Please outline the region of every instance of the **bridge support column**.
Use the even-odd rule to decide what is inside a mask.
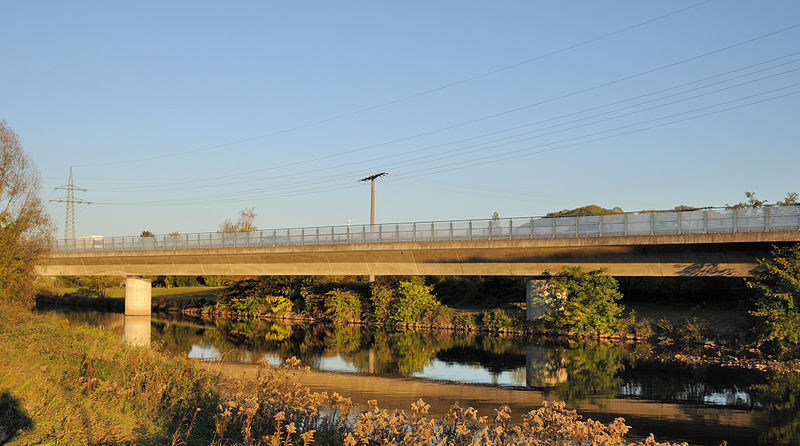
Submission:
[[[557,293],[550,283],[548,279],[528,279],[526,283],[526,316],[527,320],[536,320],[540,318],[555,305],[559,304],[560,301],[567,297],[562,293]]]
[[[148,316],[151,314],[152,292],[152,281],[149,277],[135,276],[126,276],[125,303],[125,316]]]

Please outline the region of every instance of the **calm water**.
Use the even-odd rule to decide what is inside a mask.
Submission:
[[[476,407],[485,414],[501,404],[508,404],[517,415],[538,407],[545,400],[562,400],[586,416],[606,422],[621,415],[631,427],[633,436],[653,432],[659,440],[683,440],[695,444],[717,444],[724,439],[731,445],[772,444],[800,444],[800,381],[732,368],[670,366],[640,359],[642,348],[575,343],[559,344],[526,339],[454,334],[445,332],[392,332],[368,330],[358,326],[308,326],[259,321],[209,321],[162,314],[133,318],[117,313],[56,311],[73,325],[86,324],[105,328],[135,343],[150,344],[175,355],[224,364],[219,369],[233,377],[252,372],[261,358],[277,364],[294,355],[314,370],[303,382],[316,390],[336,391],[352,397],[358,405],[375,398],[385,408],[405,408],[420,396],[432,405],[432,413],[442,414],[455,402]]]

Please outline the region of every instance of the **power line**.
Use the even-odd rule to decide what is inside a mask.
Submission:
[[[575,49],[595,43],[626,32],[631,31],[702,6],[715,0],[704,0],[699,2],[635,24],[574,44],[533,57],[458,80],[385,102],[373,105],[295,126],[251,137],[214,145],[204,148],[144,158],[138,158],[113,162],[84,164],[80,167],[94,167],[147,161],[210,151],[269,137],[296,131],[367,112],[404,102],[490,76],[550,57],[568,52]]]
[[[360,152],[436,134],[446,131],[518,112],[572,97],[641,77],[714,55],[783,33],[800,27],[800,23],[789,26],[699,54],[660,66],[580,89],[531,103],[457,123],[451,125],[374,144],[359,147],[344,151],[286,164],[213,177],[207,177],[204,181],[229,178],[277,169],[283,169],[294,166],[311,163]],[[197,180],[188,180],[183,182],[171,183],[175,185],[192,183]]]
[[[558,123],[532,131],[522,132],[516,134],[440,152],[404,160],[391,166],[396,169],[403,166],[416,164],[422,160],[436,161],[453,157],[449,153],[457,153],[458,156],[523,142],[529,140],[565,132],[680,103],[772,78],[796,71],[800,68],[795,68],[730,85],[679,99],[624,113],[618,112],[635,108],[727,83],[737,79],[750,76],[800,61],[800,58],[791,61],[778,64],[765,68],[651,99],[563,122]],[[670,87],[601,105],[524,125],[511,128],[516,129],[536,124],[558,120],[562,118],[584,114],[588,111],[602,109],[614,104],[618,104],[687,86],[706,80],[741,71],[741,68],[716,75]],[[320,183],[328,184],[338,178],[343,180],[350,177],[352,173],[343,174],[318,178],[312,181],[288,183],[243,191],[236,195],[247,194],[251,196],[259,192],[291,189],[297,186],[309,186]],[[432,147],[448,145],[453,143],[446,143],[409,151],[407,149],[404,154],[416,152]],[[364,161],[380,161],[382,165],[386,165],[387,156]],[[782,57],[744,67],[750,68],[784,58]],[[231,192],[216,194],[220,198],[230,196]],[[585,121],[585,123],[564,128],[564,126]],[[470,137],[455,142],[460,142],[477,137]],[[519,137],[532,134],[534,135],[524,138]],[[506,130],[489,134],[504,133]],[[207,194],[206,198],[216,198]],[[345,165],[352,167],[352,162]],[[545,129],[551,131],[544,133]]]
[[[566,139],[552,143],[535,146],[485,157],[471,159],[449,164],[447,167],[434,167],[420,170],[411,175],[405,175],[395,176],[396,180],[405,180],[423,176],[438,174],[445,172],[539,154],[578,146],[676,124],[758,104],[800,94],[799,90],[775,96],[704,113],[663,123],[654,124],[643,128],[628,130],[618,133],[582,141],[578,140],[647,124],[728,104],[798,86],[800,82],[791,85],[768,91],[678,113],[671,114],[623,126]],[[244,202],[256,199],[293,197],[318,193],[342,190],[352,188],[352,184],[350,185],[320,187],[275,194],[255,195],[251,196],[213,200],[205,200],[203,196],[192,199],[180,199],[181,203],[189,205],[206,205],[223,202]],[[116,203],[100,203],[107,205],[175,205],[171,202],[138,202]],[[533,150],[550,146],[554,146],[533,152]]]
[[[68,184],[65,186],[60,186],[53,188],[56,190],[66,190],[67,196],[59,199],[48,200],[52,202],[66,203],[65,231],[65,239],[74,239],[76,235],[75,226],[75,204],[90,204],[92,203],[75,197],[75,191],[87,192],[87,189],[75,186],[73,180],[73,176],[72,167],[70,167]]]

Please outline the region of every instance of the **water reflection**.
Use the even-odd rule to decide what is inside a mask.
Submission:
[[[654,429],[652,423],[667,431],[667,424],[676,420],[694,420],[696,435],[702,435],[708,423],[728,427],[724,437],[731,445],[748,438],[752,444],[758,435],[764,444],[800,444],[800,379],[796,376],[767,376],[760,373],[728,368],[667,366],[658,362],[635,360],[636,352],[628,347],[582,343],[554,343],[468,334],[375,331],[356,326],[291,325],[271,321],[235,320],[208,321],[158,314],[148,317],[126,317],[122,314],[95,312],[61,312],[74,325],[90,324],[110,330],[130,342],[154,347],[174,355],[230,364],[254,364],[265,358],[274,364],[294,355],[316,370],[358,373],[392,377],[424,378],[447,388],[443,382],[488,385],[485,389],[505,389],[524,392],[520,399],[531,404],[537,399],[563,399],[589,416],[601,418],[607,414],[625,414],[629,422],[648,418],[647,429]],[[676,432],[687,429],[682,423]],[[489,392],[477,389],[476,394]]]
[[[124,332],[123,339],[126,343],[137,346],[150,346],[151,334],[151,315],[140,315],[134,316],[124,315]]]

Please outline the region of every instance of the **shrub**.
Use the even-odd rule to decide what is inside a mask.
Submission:
[[[566,299],[561,307],[551,309],[543,317],[548,324],[556,328],[565,329],[572,333],[586,333],[590,332],[607,333],[613,330],[616,326],[623,307],[615,303],[623,297],[618,288],[618,283],[613,277],[604,275],[605,269],[586,272],[580,267],[563,266],[562,272],[550,279],[550,283],[555,287],[557,291],[566,294]]]
[[[441,305],[435,297],[431,294],[432,288],[421,283],[404,281],[400,283],[396,293],[396,297],[392,303],[389,317],[389,321],[394,325],[413,324],[417,324],[430,315]]]
[[[256,279],[247,279],[234,282],[218,294],[217,308],[250,315],[265,314],[281,314],[292,311],[294,307],[304,303],[304,294],[314,283],[313,278],[307,277],[270,276]]]
[[[752,279],[746,280],[747,286],[757,291],[757,295],[754,301],[754,308],[749,312],[756,320],[755,332],[759,344],[772,343],[777,347],[800,343],[800,244],[788,247],[773,247],[770,258],[758,259],[760,269],[754,274]]]
[[[481,317],[481,320],[484,327],[492,331],[501,331],[515,326],[517,321],[515,317],[502,309],[497,308],[483,313]]]
[[[360,320],[362,310],[360,296],[354,292],[341,289],[335,289],[326,293],[324,304],[326,309],[326,313],[334,322],[351,322]]]

